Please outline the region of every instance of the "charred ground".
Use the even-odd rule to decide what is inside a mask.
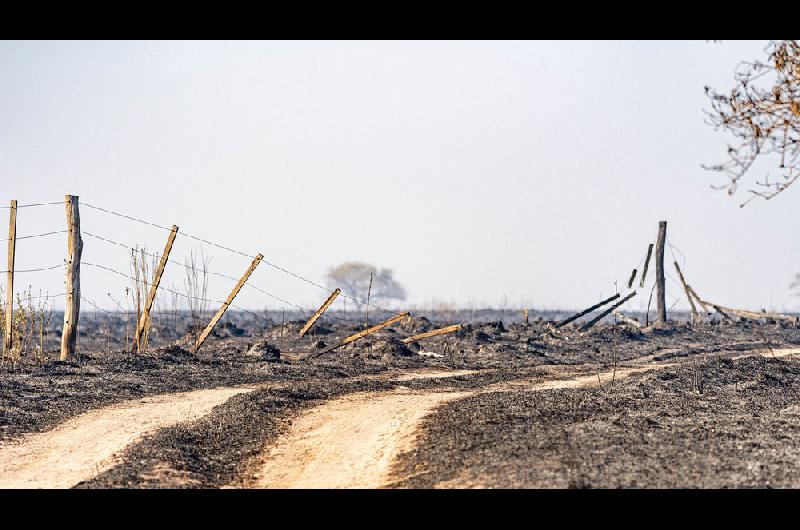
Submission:
[[[456,479],[469,482],[484,476],[487,486],[617,486],[686,484],[697,464],[685,456],[672,475],[661,470],[691,445],[697,448],[710,428],[744,444],[720,445],[720,451],[729,449],[731,462],[749,447],[741,436],[750,427],[760,430],[765,455],[774,454],[780,411],[792,406],[797,372],[793,360],[725,360],[739,352],[800,345],[800,328],[783,323],[715,322],[696,325],[677,323],[641,330],[626,324],[603,324],[582,335],[566,329],[566,338],[552,335],[545,322],[503,324],[499,321],[465,325],[461,331],[405,346],[398,339],[443,325],[418,318],[328,353],[305,359],[364,326],[352,324],[325,323],[304,339],[295,339],[302,320],[266,326],[228,326],[195,356],[182,341],[138,355],[124,351],[84,351],[79,358],[69,362],[26,360],[15,366],[4,365],[0,371],[0,440],[10,440],[27,433],[45,430],[82,412],[131,398],[210,387],[262,384],[266,387],[236,396],[200,420],[163,429],[128,448],[121,464],[84,483],[83,487],[218,487],[238,481],[247,470],[250,459],[285,430],[300,411],[345,393],[397,387],[388,374],[410,368],[472,369],[476,374],[443,380],[405,381],[402,385],[413,388],[476,388],[502,381],[553,377],[556,369],[565,374],[607,368],[632,362],[654,362],[698,359],[697,366],[668,369],[616,384],[612,393],[604,389],[547,391],[539,397],[520,392],[484,394],[446,405],[426,422],[419,451],[404,455],[397,467],[398,486],[430,486]],[[789,455],[780,460],[759,457],[766,467],[759,480],[739,469],[713,479],[724,485],[786,485],[790,476],[774,471]],[[719,454],[703,448],[710,460],[701,470],[715,470]],[[702,374],[699,390],[688,386],[698,372]],[[780,387],[768,386],[773,377],[782,382]],[[756,412],[767,421],[751,423]],[[663,448],[656,452],[647,450],[651,443]],[[553,456],[544,466],[541,455]],[[580,455],[579,447],[594,448]],[[574,455],[559,461],[556,455]]]

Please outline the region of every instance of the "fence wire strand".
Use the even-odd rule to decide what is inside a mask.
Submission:
[[[100,211],[146,225],[158,228],[170,232],[172,229],[161,225],[125,214],[104,208],[84,202],[81,204]],[[262,258],[262,262],[271,267],[328,293],[332,290],[304,276],[294,272]],[[176,235],[187,237],[195,240],[254,260],[255,256],[249,253],[219,244],[204,238],[187,233],[179,230]],[[362,305],[390,314],[400,314],[395,311],[389,310],[347,294],[343,292],[339,295],[361,305]]]

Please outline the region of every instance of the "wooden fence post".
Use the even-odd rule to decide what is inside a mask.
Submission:
[[[644,288],[646,278],[652,253],[653,247],[653,243],[649,244],[641,277],[640,282],[640,288]]]
[[[340,288],[336,288],[317,311],[316,311],[299,332],[299,337],[303,337],[308,331],[315,323],[341,292]]]
[[[656,244],[656,281],[657,291],[656,295],[657,307],[657,322],[663,323],[667,321],[664,260],[664,249],[666,237],[667,221],[660,221],[659,224],[658,238]]]
[[[80,263],[83,244],[80,232],[79,203],[79,196],[65,195],[65,202],[66,216],[68,227],[67,255],[66,272],[66,296],[60,355],[60,360],[65,360],[74,354],[79,321],[80,305]]]
[[[637,269],[635,267],[632,271],[631,275],[628,282],[627,287],[629,289],[631,288],[635,279],[637,273]]]
[[[217,312],[198,338],[193,351],[196,353],[228,308],[249,277],[261,261],[263,259],[263,255],[259,253],[254,259],[247,270],[228,296],[226,300]]]
[[[7,354],[11,352],[13,335],[13,301],[14,279],[16,228],[17,206],[17,200],[10,200],[10,207],[7,265],[7,286],[5,316],[5,327],[4,350]]]
[[[407,338],[400,341],[404,344],[408,344],[426,338],[445,334],[450,333],[457,331],[461,329],[461,323],[453,325],[422,333]]]
[[[573,321],[587,314],[620,297],[619,293],[614,295],[584,310],[571,316],[555,325],[556,329],[560,328]]]
[[[691,323],[700,322],[700,317],[698,313],[695,305],[692,298],[691,289],[686,282],[682,272],[677,261],[674,261],[674,265],[690,305],[691,311]]]
[[[171,230],[152,284],[150,290],[143,312],[140,317],[135,334],[135,344],[137,352],[141,353],[142,349],[142,341],[146,347],[150,316],[150,312],[153,306],[157,291],[175,238],[179,228],[173,224]]]
[[[349,336],[338,344],[325,350],[310,355],[309,357],[315,357],[324,353],[327,353],[366,336],[405,318],[410,316],[410,312],[404,312],[371,327]]]
[[[590,321],[579,328],[579,332],[584,332],[593,326],[603,318],[618,308],[631,298],[637,294],[636,291],[634,291],[625,297],[615,304]]]

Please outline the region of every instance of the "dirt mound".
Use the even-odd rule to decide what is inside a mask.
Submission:
[[[246,355],[251,356],[255,356],[265,360],[275,359],[274,360],[280,359],[280,350],[275,346],[266,340],[262,340],[254,344],[246,351]]]
[[[426,317],[422,316],[423,317],[412,317],[408,323],[404,323],[404,328],[416,332],[426,332],[430,330],[434,327],[433,325]]]
[[[409,357],[415,355],[415,352],[409,348],[399,340],[394,338],[391,338],[377,341],[371,346],[373,351],[384,356],[403,357]]]
[[[245,331],[232,322],[227,321],[217,326],[216,326],[213,332],[215,337],[221,338],[238,337],[245,335]]]
[[[178,345],[169,345],[153,350],[150,354],[151,356],[159,360],[169,363],[176,363],[197,362],[198,358],[194,353]]]
[[[488,342],[492,339],[490,336],[484,332],[480,330],[475,330],[472,337],[476,343],[480,344]]]
[[[505,333],[506,329],[502,321],[496,321],[488,323],[488,327],[496,334]]]

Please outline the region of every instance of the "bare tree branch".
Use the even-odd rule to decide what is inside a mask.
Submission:
[[[729,181],[711,188],[725,190],[730,196],[735,193],[742,179],[752,168],[757,159],[774,157],[782,172],[780,179],[771,181],[767,174],[762,181],[755,180],[757,188],[747,190],[752,195],[739,206],[744,206],[757,197],[769,200],[785,190],[800,178],[800,42],[793,40],[771,41],[765,49],[766,61],[741,62],[735,70],[735,85],[729,94],[724,94],[705,86],[706,93],[711,101],[711,110],[705,111],[707,123],[715,129],[730,133],[736,140],[736,144],[728,146],[728,161],[703,168],[723,173]]]

